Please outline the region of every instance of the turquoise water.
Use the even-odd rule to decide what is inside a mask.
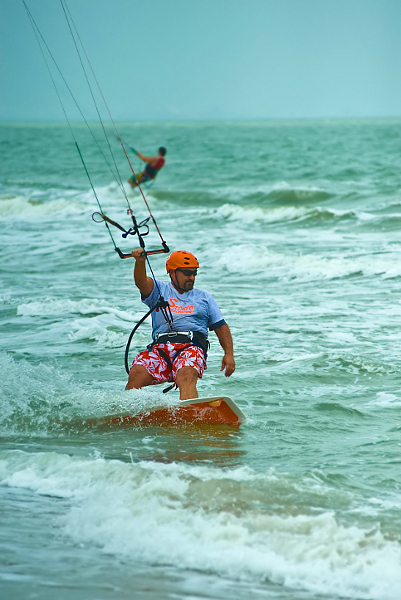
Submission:
[[[237,370],[229,380],[220,373],[221,350],[214,334],[206,374],[198,386],[201,397],[225,393],[235,400],[249,419],[238,431],[215,428],[105,428],[87,425],[88,419],[141,410],[178,399],[177,391],[163,396],[160,388],[125,392],[124,347],[131,329],[146,311],[132,282],[132,260],[119,260],[104,225],[94,223],[90,215],[98,208],[67,126],[59,124],[0,124],[0,220],[1,224],[0,355],[1,382],[0,512],[3,516],[0,547],[0,584],[7,598],[142,599],[176,598],[300,600],[340,599],[398,600],[401,595],[400,372],[401,178],[399,147],[401,121],[342,122],[118,123],[122,139],[149,155],[162,143],[168,150],[166,166],[154,183],[143,190],[170,249],[189,249],[201,260],[196,285],[213,293],[233,333]],[[125,198],[83,125],[73,126],[102,206],[108,216],[128,226]],[[149,215],[139,193],[126,189],[138,221]],[[112,132],[110,138],[124,183],[131,172]],[[134,337],[132,354],[150,340],[150,325],[146,322]],[[157,278],[166,278],[163,255],[150,259]],[[114,231],[119,248],[128,253],[137,243],[124,240]],[[158,247],[158,237],[152,227],[146,247]]]

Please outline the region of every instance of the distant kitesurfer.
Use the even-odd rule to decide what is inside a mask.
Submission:
[[[136,261],[134,271],[134,281],[141,294],[142,302],[153,308],[161,294],[168,303],[173,319],[174,330],[169,329],[168,323],[159,309],[152,312],[152,343],[142,352],[137,355],[132,364],[126,389],[138,389],[149,385],[167,382],[174,382],[180,390],[180,400],[198,398],[197,380],[202,377],[206,364],[206,359],[209,343],[207,338],[208,330],[215,331],[224,353],[221,368],[227,377],[231,376],[235,369],[235,363],[233,351],[233,342],[230,330],[216,302],[210,293],[193,287],[199,266],[197,258],[187,251],[175,251],[166,260],[166,270],[170,277],[170,282],[155,281],[146,275],[146,264],[142,249],[138,248],[131,252]]]
[[[144,156],[143,154],[130,147],[131,149],[142,161],[147,163],[143,171],[131,176],[128,181],[132,188],[134,188],[139,184],[146,182],[150,180],[155,179],[158,173],[163,167],[165,163],[166,148],[161,146],[158,150],[158,156],[148,157]]]

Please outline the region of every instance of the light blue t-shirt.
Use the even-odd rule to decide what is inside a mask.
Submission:
[[[203,333],[206,337],[208,334],[208,329],[213,330],[226,323],[216,302],[210,293],[199,289],[193,289],[187,292],[180,294],[170,282],[165,283],[156,279],[157,285],[154,284],[152,292],[146,297],[142,297],[142,301],[150,308],[155,305],[159,297],[159,292],[168,303],[173,317],[173,321],[178,331],[197,331]],[[152,313],[152,337],[155,338],[156,334],[168,332],[168,325],[160,309],[156,309]]]

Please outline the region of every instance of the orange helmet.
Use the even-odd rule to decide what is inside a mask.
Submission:
[[[199,268],[199,263],[196,257],[192,254],[186,251],[178,250],[180,251],[175,251],[167,258],[166,265],[166,270],[168,274],[170,271],[175,270],[181,268]]]

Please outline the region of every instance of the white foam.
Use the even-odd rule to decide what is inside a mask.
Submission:
[[[126,331],[120,333],[106,329],[112,324],[97,318],[92,320],[89,324],[76,321],[72,323],[70,332],[68,336],[71,341],[81,341],[88,340],[95,341],[104,348],[116,348],[124,346],[126,339]]]
[[[375,406],[383,408],[397,408],[401,406],[401,398],[395,394],[390,393],[386,392],[378,392],[375,399],[370,401],[368,405],[371,406]]]
[[[2,410],[0,416],[1,433],[8,435],[20,435],[28,425],[30,437],[45,436],[49,430],[54,431],[55,427],[62,431],[67,423],[76,423],[76,427],[82,427],[87,418],[101,419],[110,415],[139,414],[156,407],[173,405],[176,401],[175,394],[166,396],[160,388],[148,388],[141,390],[124,390],[124,383],[121,379],[121,372],[117,381],[108,386],[109,389],[102,389],[96,380],[95,387],[80,386],[72,379],[70,374],[57,367],[57,363],[44,362],[35,366],[24,360],[16,361],[3,351],[0,355],[0,397],[2,401]]]
[[[226,220],[245,223],[249,224],[259,222],[271,223],[296,220],[315,213],[317,209],[313,208],[299,207],[292,206],[284,207],[242,207],[231,204],[224,204],[216,210],[215,214],[219,218]]]
[[[86,210],[86,206],[83,207],[78,200],[64,197],[60,197],[56,199],[46,201],[26,198],[27,197],[17,196],[12,198],[4,198],[0,199],[0,220],[13,219],[23,220],[42,219],[53,216],[60,213],[67,214],[79,214]]]
[[[310,185],[297,185],[291,184],[285,181],[279,181],[271,185],[272,184],[251,185],[253,186],[226,185],[215,190],[211,190],[211,193],[220,199],[225,198],[228,200],[234,200],[238,203],[239,200],[245,199],[258,195],[263,198],[277,198],[283,201],[287,200],[300,202],[321,200],[330,196],[329,192],[321,187]]]
[[[217,263],[232,273],[257,273],[262,271],[270,276],[280,276],[286,279],[295,278],[304,280],[339,278],[361,273],[365,276],[381,275],[384,279],[401,276],[401,263],[397,256],[358,256],[354,258],[332,257],[328,258],[313,254],[295,254],[290,251],[286,254],[251,244],[241,244],[222,251]]]
[[[282,491],[291,487],[291,481],[284,475],[272,472],[257,474],[248,468],[224,470],[178,464],[144,463],[130,464],[115,460],[106,461],[98,456],[85,459],[52,453],[25,454],[19,451],[5,451],[0,454],[0,484],[70,499],[71,509],[58,520],[66,535],[77,543],[94,544],[109,553],[149,562],[216,573],[229,578],[256,581],[267,580],[293,588],[331,596],[375,600],[398,600],[401,594],[401,550],[399,542],[386,538],[379,529],[369,530],[340,523],[333,513],[303,514],[293,509],[276,514],[269,508],[269,499],[275,488]],[[299,485],[292,491],[299,494]],[[263,497],[265,509],[260,505]]]
[[[18,306],[17,310],[17,314],[23,316],[55,316],[73,314],[89,315],[96,314],[103,314],[112,315],[116,317],[120,320],[132,323],[140,319],[143,313],[131,313],[117,309],[105,300],[101,300],[90,298],[84,298],[78,301],[68,299],[45,297],[45,298],[28,302]]]

